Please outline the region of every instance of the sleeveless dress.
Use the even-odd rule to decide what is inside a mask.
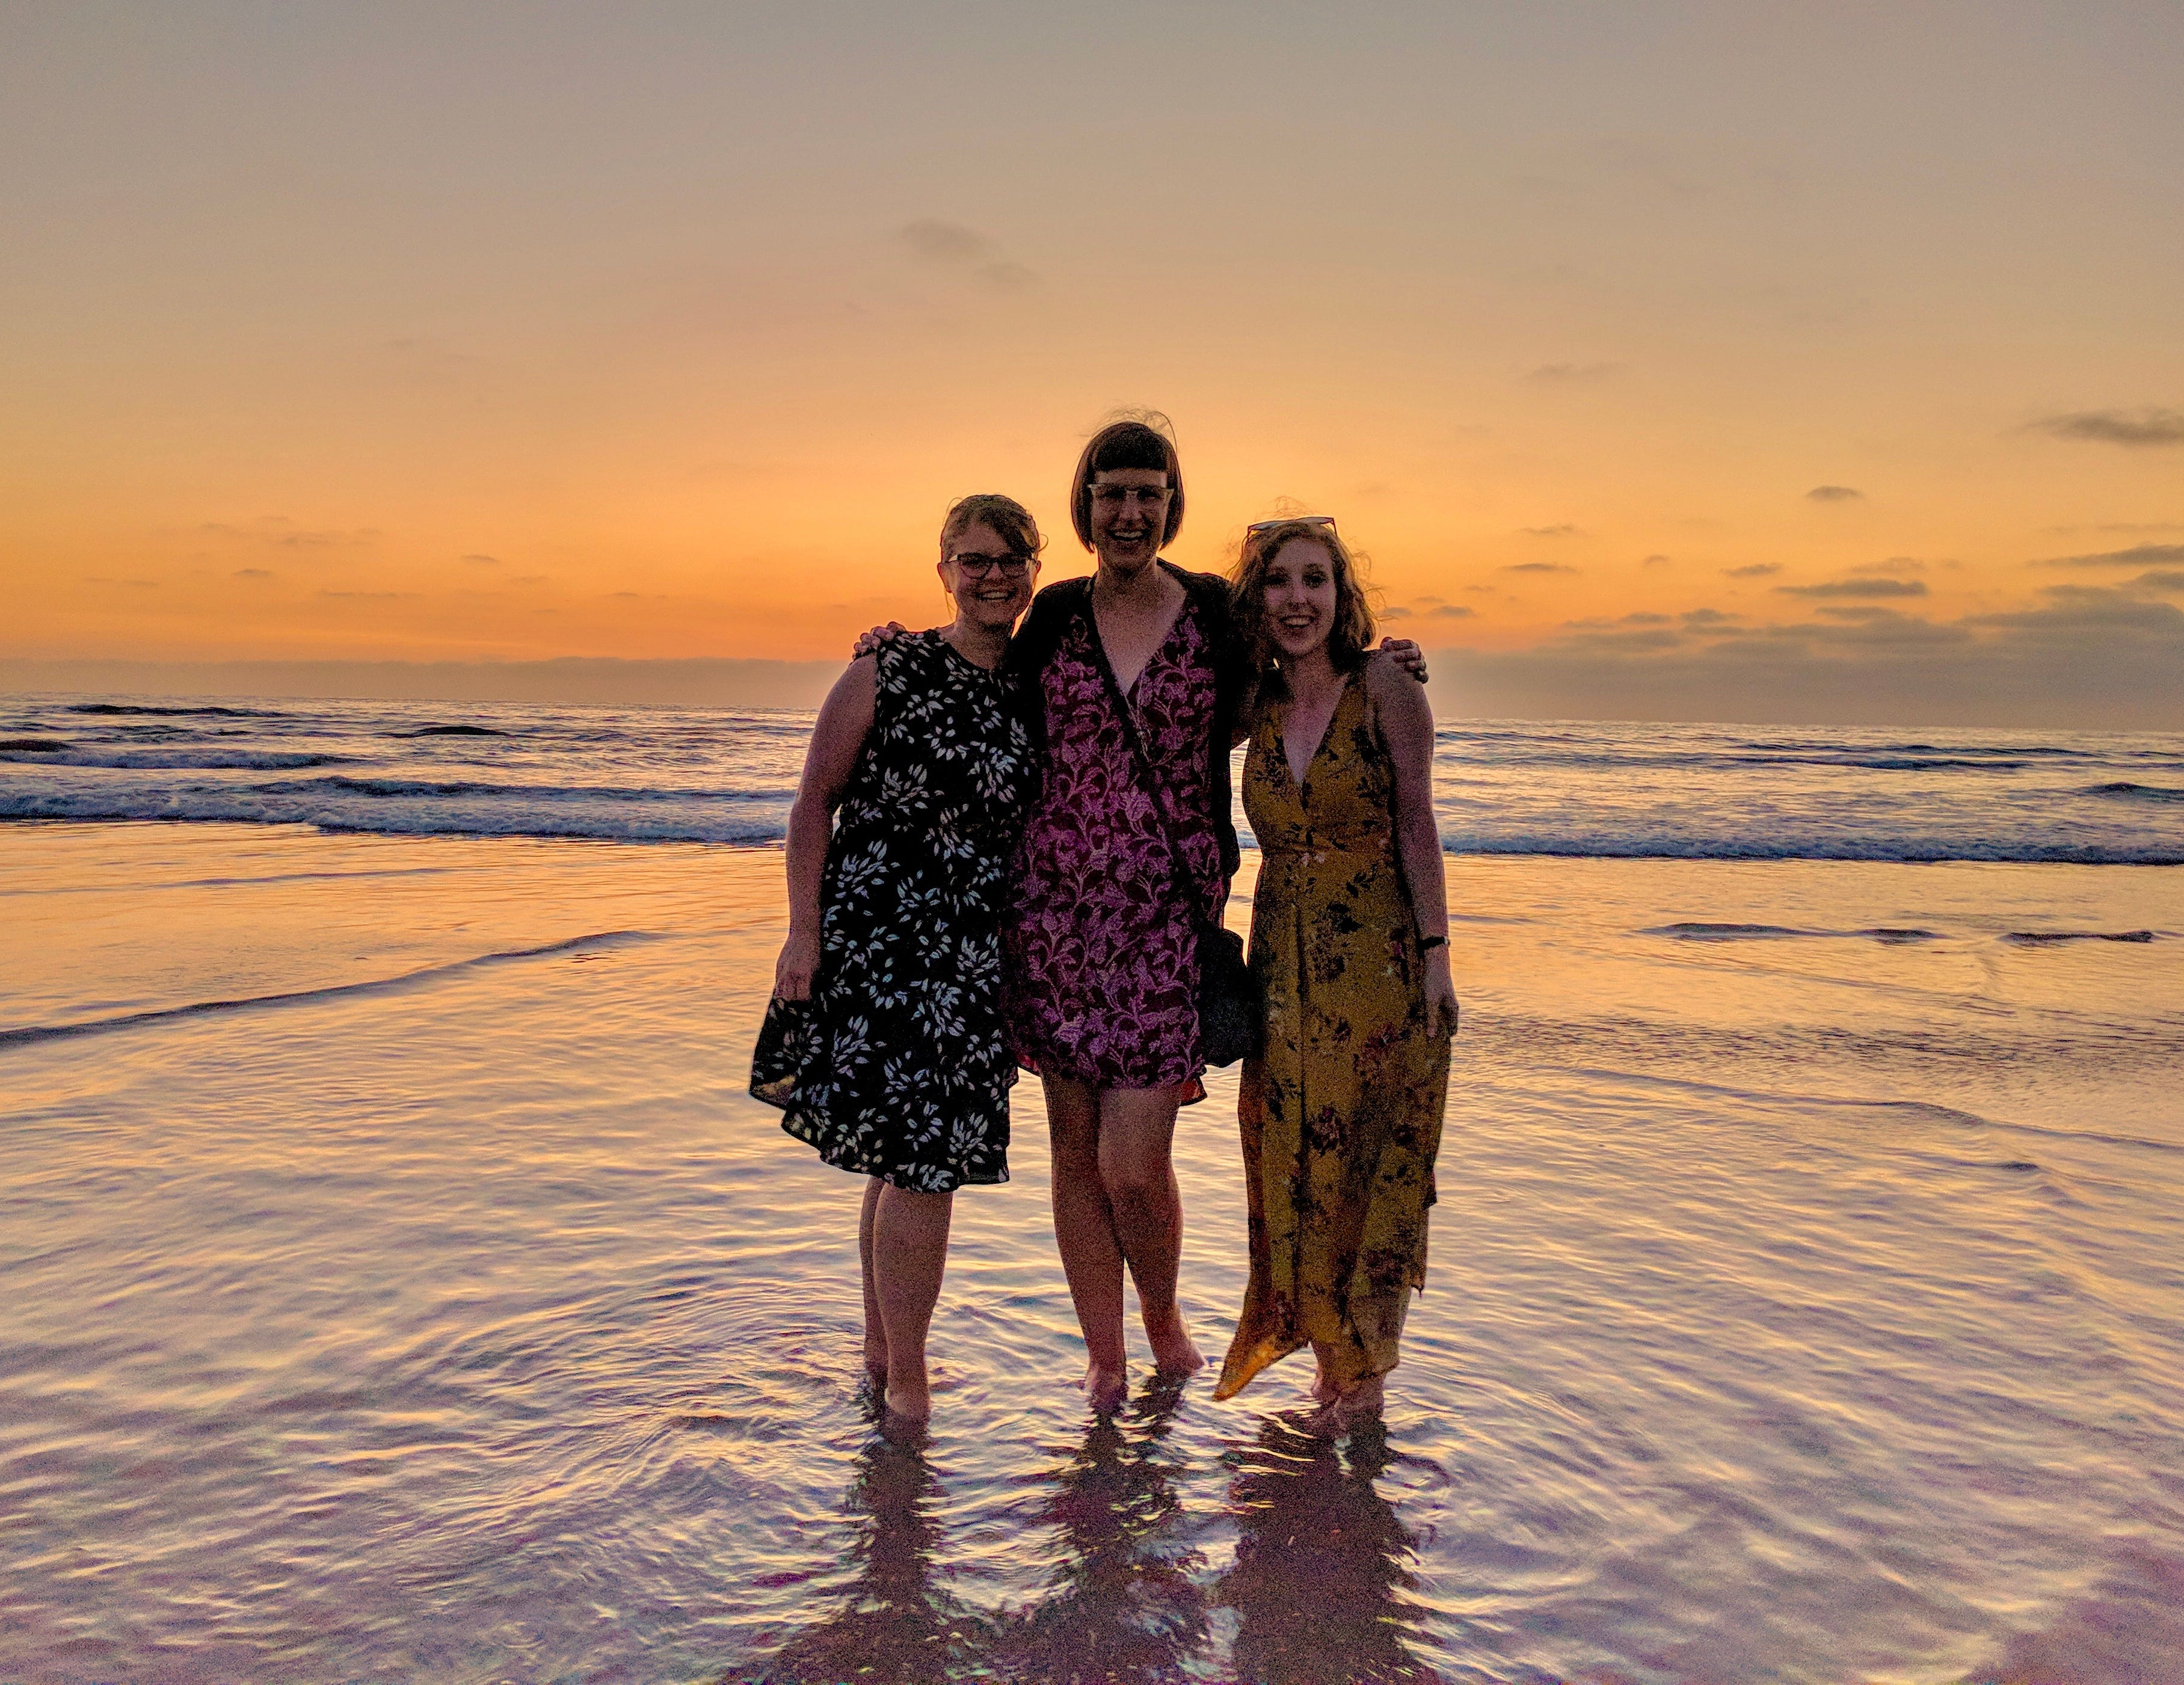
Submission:
[[[1000,934],[1009,859],[1037,784],[1030,734],[1000,674],[982,669],[931,631],[897,639],[878,651],[874,721],[837,816],[822,881],[822,955],[809,1002],[772,1002],[753,1063],[753,1096],[784,1109],[783,1130],[816,1147],[827,1163],[923,1192],[1006,1180],[1010,1090],[1016,1079],[1000,1018]]]
[[[1250,743],[1242,788],[1246,814],[1264,856],[1253,906],[1251,961],[1267,992],[1267,1032],[1263,1056],[1245,1065],[1239,1099],[1246,1181],[1251,1273],[1243,1309],[1214,1397],[1230,1398],[1268,1364],[1315,1341],[1332,1349],[1331,1377],[1342,1387],[1394,1369],[1410,1294],[1422,1286],[1451,1049],[1428,1025],[1414,911],[1396,854],[1394,767],[1378,736],[1361,674],[1348,682],[1301,789],[1284,756],[1282,705],[1266,708]]]
[[[1189,1084],[1192,1100],[1202,1096],[1195,927],[1200,911],[1214,918],[1227,898],[1227,877],[1215,822],[1208,747],[1217,725],[1216,636],[1195,599],[1187,597],[1171,628],[1134,683],[1127,699],[1169,830],[1180,844],[1196,907],[1178,890],[1171,850],[1128,743],[1088,597],[1034,678],[1045,714],[1046,749],[1043,787],[1017,854],[1015,894],[1006,933],[1006,1012],[1015,1055],[1025,1068],[1100,1086],[1142,1090]]]

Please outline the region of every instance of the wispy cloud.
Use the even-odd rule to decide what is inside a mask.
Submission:
[[[2129,583],[2133,588],[2163,592],[2184,592],[2184,571],[2157,571],[2146,572]]]
[[[2031,564],[2035,566],[2064,568],[2126,568],[2184,562],[2184,544],[2163,544],[2148,543],[2113,551],[2050,558]]]
[[[2031,424],[2032,429],[2062,439],[2120,444],[2126,447],[2158,448],[2184,445],[2184,411],[2155,405],[2134,409],[2110,409],[2075,412],[2042,418]]]
[[[1837,484],[1820,484],[1811,488],[1803,494],[1807,499],[1822,503],[1836,503],[1863,499],[1864,494],[1857,488]]]
[[[1570,565],[1539,561],[1533,561],[1504,566],[1500,572],[1530,574],[1578,574],[1580,570]]]
[[[963,226],[936,219],[920,219],[904,225],[895,231],[895,239],[921,260],[959,272],[1000,290],[1021,291],[1037,286],[1039,277],[1030,269],[1011,259],[995,242],[981,232]]]
[[[1654,553],[1641,558],[1641,566],[1649,568],[1673,565],[1673,558],[1666,554]]]
[[[1780,564],[1763,564],[1756,563],[1721,570],[1724,576],[1732,578],[1756,578],[1771,577],[1784,571]]]
[[[373,544],[382,536],[377,529],[360,528],[348,531],[301,528],[287,516],[271,516],[245,523],[203,522],[198,530],[203,536],[221,540],[253,542],[293,550],[314,550],[365,546]]]
[[[1855,574],[1893,574],[1925,572],[1928,564],[1921,559],[1908,556],[1894,556],[1875,562],[1858,565],[1850,571]]]
[[[1574,523],[1564,522],[1551,525],[1524,527],[1520,529],[1525,536],[1547,538],[1579,536],[1581,529]]]
[[[465,554],[458,559],[463,563],[479,566],[496,566],[500,565],[500,559],[493,555],[480,553]]]
[[[1471,606],[1443,604],[1430,610],[1430,617],[1446,619],[1468,618],[1474,617],[1475,611]]]
[[[239,578],[265,579],[276,577],[272,570],[258,567],[247,567],[233,571],[232,577]]]
[[[1924,597],[1930,590],[1924,581],[1883,577],[1850,578],[1802,586],[1779,586],[1773,589],[1779,594],[1812,599],[1892,599]]]
[[[1669,625],[1672,617],[1665,614],[1649,611],[1635,611],[1611,620],[1596,617],[1568,621],[1563,623],[1567,628],[1576,630],[1610,629],[1628,627],[1656,627]]]

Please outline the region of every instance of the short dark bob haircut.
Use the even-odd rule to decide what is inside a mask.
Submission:
[[[1095,476],[1101,471],[1128,469],[1151,470],[1166,473],[1170,490],[1162,546],[1172,543],[1179,529],[1184,515],[1185,498],[1178,455],[1168,417],[1156,410],[1127,411],[1105,426],[1089,439],[1078,460],[1069,496],[1072,526],[1083,548],[1091,550],[1090,492]]]

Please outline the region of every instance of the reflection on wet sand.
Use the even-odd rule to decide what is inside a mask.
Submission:
[[[846,1505],[853,1536],[840,1561],[848,1576],[834,1611],[802,1631],[747,1679],[788,1685],[868,1678],[905,1682],[984,1679],[1149,1685],[1217,1672],[1262,1685],[1417,1685],[1441,1677],[1420,1654],[1431,1647],[1414,1591],[1415,1537],[1375,1484],[1400,1458],[1377,1423],[1336,1445],[1277,1418],[1261,1421],[1255,1440],[1230,1446],[1220,1461],[1233,1474],[1228,1503],[1237,1539],[1234,1565],[1216,1578],[1196,1539],[1207,1523],[1190,1515],[1178,1493],[1191,1476],[1172,1440],[1180,1396],[1169,1390],[1147,1394],[1122,1416],[1095,1420],[1080,1443],[1033,1479],[1039,1491],[1022,1530],[1028,1550],[1046,1538],[1048,1592],[1017,1612],[986,1616],[934,1585],[933,1560],[948,1557],[935,1512],[945,1496],[918,1448],[875,1437],[860,1455]],[[1233,1655],[1223,1649],[1222,1609],[1233,1614]]]
[[[1162,1388],[1146,1392],[1123,1416],[1095,1420],[1078,1448],[1065,1462],[1032,1477],[1051,1488],[1036,1519],[1056,1530],[1059,1559],[1050,1573],[1050,1592],[1011,1621],[1004,1640],[1009,1671],[1027,1679],[1163,1682],[1177,1678],[1182,1663],[1208,1642],[1206,1599],[1197,1580],[1205,1556],[1191,1540],[1192,1525],[1176,1490],[1192,1471],[1169,1442],[1181,1390]]]
[[[1262,1685],[1322,1685],[1322,1682],[1425,1682],[1441,1676],[1419,1658],[1421,1610],[1403,1594],[1413,1587],[1414,1539],[1374,1483],[1396,1459],[1379,1423],[1358,1431],[1341,1448],[1271,1418],[1262,1422],[1256,1442],[1231,1450],[1223,1459],[1235,1471],[1229,1504],[1239,1532],[1234,1565],[1219,1582],[1215,1598],[1237,1614],[1234,1673]]]
[[[933,1561],[941,1532],[933,1513],[944,1495],[917,1442],[894,1442],[877,1434],[859,1454],[844,1507],[853,1532],[842,1560],[850,1576],[834,1614],[800,1631],[754,1677],[769,1685],[827,1685],[861,1678],[926,1685],[983,1676],[980,1656],[992,1643],[991,1623],[934,1583]],[[738,1671],[722,1685],[754,1677]]]

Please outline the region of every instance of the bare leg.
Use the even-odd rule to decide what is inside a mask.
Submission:
[[[881,1190],[885,1185],[881,1178],[875,1176],[867,1179],[861,1206],[859,1236],[864,1308],[863,1363],[868,1383],[884,1388],[888,1370],[888,1345],[875,1282],[873,1247],[874,1226]]]
[[[930,1418],[931,1406],[926,1365],[926,1339],[944,1275],[952,1210],[952,1193],[922,1192],[882,1184],[873,1227],[873,1274],[887,1348],[885,1403],[889,1411],[917,1422]]]
[[[1089,1085],[1048,1075],[1041,1079],[1049,1116],[1051,1147],[1051,1201],[1057,1245],[1089,1358],[1083,1384],[1096,1409],[1110,1409],[1121,1403],[1128,1389],[1123,1319],[1123,1261],[1101,1172],[1100,1096]]]
[[[1322,1404],[1331,1403],[1338,1396],[1340,1389],[1334,1378],[1334,1366],[1329,1349],[1323,1342],[1316,1342],[1312,1343],[1315,1357],[1316,1370],[1311,1389],[1311,1397]]]
[[[1099,1172],[1113,1217],[1113,1232],[1137,1290],[1145,1328],[1161,1375],[1171,1377],[1190,1374],[1206,1362],[1190,1337],[1177,1299],[1183,1210],[1172,1161],[1172,1139],[1180,1096],[1177,1088],[1155,1090],[1108,1090],[1100,1092]]]

